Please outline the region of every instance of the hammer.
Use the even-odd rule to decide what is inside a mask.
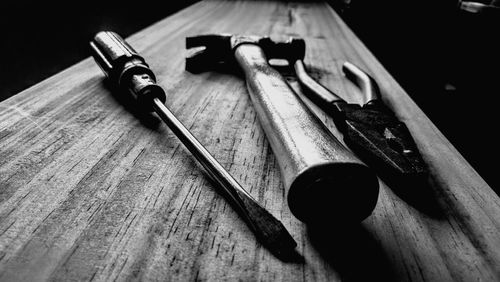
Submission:
[[[283,42],[276,42],[267,37],[210,34],[186,38],[186,49],[197,48],[195,52],[186,58],[186,70],[195,73],[216,69],[223,64],[238,64],[245,75],[247,87],[261,125],[265,133],[279,165],[287,196],[289,208],[296,218],[306,223],[315,225],[330,221],[349,223],[360,222],[372,213],[377,201],[379,186],[376,174],[358,159],[337,139],[329,131],[326,127],[301,100],[276,69],[269,64],[269,59],[282,59],[292,62],[303,59],[305,54],[305,41],[299,38],[292,38]]]

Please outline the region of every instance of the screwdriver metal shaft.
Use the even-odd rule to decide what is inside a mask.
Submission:
[[[202,165],[213,179],[216,180],[219,185],[223,187],[230,196],[234,198],[233,200],[238,201],[238,198],[233,196],[235,191],[240,191],[250,197],[252,197],[245,191],[239,185],[229,174],[199,142],[169,110],[159,99],[155,98],[153,101],[153,107],[155,111],[184,145]]]
[[[164,104],[165,94],[162,88],[156,84],[156,79],[143,58],[129,45],[115,33],[107,31],[98,33],[90,44],[96,61],[110,79],[119,86],[119,88],[132,94],[144,109],[153,109],[205,169],[232,205],[245,220],[256,236],[273,253],[283,259],[287,259],[295,255],[295,250],[296,243],[281,222],[264,208],[246,191],[239,184],[216,160]]]
[[[266,245],[274,249],[273,251],[280,253],[287,252],[296,247],[296,243],[281,222],[277,219],[265,209],[257,203],[248,192],[243,189],[240,185],[216,160],[206,149],[173,114],[158,98],[153,99],[153,109],[205,169],[211,177],[222,189],[233,205],[246,220],[257,236]]]

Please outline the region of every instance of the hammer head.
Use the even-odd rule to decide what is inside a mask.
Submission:
[[[260,46],[264,52],[268,60],[273,59],[283,59],[292,64],[297,60],[302,60],[305,55],[305,43],[303,39],[291,37],[285,41],[277,42],[268,37],[248,36],[221,34],[219,35],[214,34],[189,37],[186,38],[186,49],[197,48],[201,48],[186,58],[186,70],[193,73],[199,73],[205,71],[214,69],[221,65],[234,62],[234,51],[240,44],[254,44]]]

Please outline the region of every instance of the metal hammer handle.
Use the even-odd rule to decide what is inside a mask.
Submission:
[[[288,193],[288,201],[290,209],[297,218],[308,223],[324,222],[325,219],[352,222],[361,221],[369,215],[376,205],[378,193],[378,180],[375,174],[334,137],[322,123],[306,106],[279,73],[269,65],[268,61],[262,49],[257,44],[247,43],[242,43],[235,48],[235,58],[245,73],[247,86],[259,119],[279,165],[284,183]]]

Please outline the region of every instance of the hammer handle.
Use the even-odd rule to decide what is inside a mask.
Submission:
[[[323,220],[323,216],[333,220],[336,216],[339,220],[353,221],[360,221],[369,215],[376,204],[378,193],[378,181],[374,173],[360,161],[342,144],[332,135],[321,121],[311,112],[279,73],[269,65],[268,61],[263,51],[258,45],[250,43],[237,45],[235,52],[235,58],[244,72],[249,93],[259,119],[279,165],[283,181],[288,194],[288,200],[290,209],[295,216],[305,222],[314,222]]]

